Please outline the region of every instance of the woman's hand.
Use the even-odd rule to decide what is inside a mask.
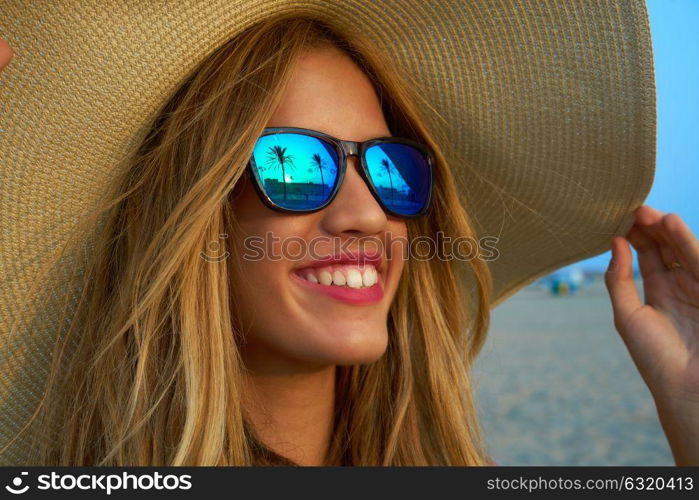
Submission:
[[[655,401],[659,417],[677,465],[699,465],[699,241],[677,214],[665,214],[645,204],[637,210],[635,222],[626,238],[616,237],[612,239],[612,258],[605,277],[614,312],[614,323]],[[645,304],[641,302],[632,276],[632,254],[628,242],[636,249],[643,282]]]
[[[8,64],[13,56],[13,52],[11,48],[7,42],[0,38],[0,71]]]

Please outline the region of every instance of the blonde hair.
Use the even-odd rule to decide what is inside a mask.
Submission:
[[[429,215],[408,223],[408,236],[429,235],[475,236],[441,147],[445,136],[435,119],[428,124],[425,113],[434,113],[409,75],[403,74],[362,35],[312,18],[280,15],[245,30],[209,56],[189,76],[158,113],[149,132],[132,155],[96,230],[92,247],[85,254],[84,285],[69,326],[56,344],[46,389],[30,423],[34,428],[33,465],[239,465],[292,464],[263,445],[253,434],[241,402],[244,370],[236,343],[235,303],[230,302],[230,265],[212,265],[198,255],[221,233],[235,234],[235,217],[229,202],[258,137],[274,111],[297,58],[306,49],[331,44],[346,52],[372,79],[392,134],[424,142],[435,151],[435,186]],[[484,341],[489,321],[490,271],[481,259],[470,260],[468,266],[453,260],[408,260],[388,317],[389,341],[385,355],[372,364],[337,368],[334,432],[326,462],[330,465],[483,465],[487,460],[469,380],[472,363]],[[466,290],[467,278],[476,286]]]

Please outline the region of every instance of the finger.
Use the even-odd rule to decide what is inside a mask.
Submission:
[[[646,279],[656,273],[665,273],[667,270],[665,263],[661,257],[660,250],[655,239],[635,223],[627,235],[627,239],[633,246],[636,250],[638,255],[639,266],[644,279]]]
[[[612,242],[612,258],[605,276],[605,283],[609,292],[614,314],[614,323],[620,334],[625,335],[623,327],[632,313],[643,305],[640,298],[633,276],[633,258],[630,246],[624,237],[613,237]]]
[[[663,220],[665,228],[676,249],[677,256],[682,265],[688,272],[692,273],[697,280],[699,280],[699,241],[686,224],[677,214],[672,213],[667,215]]]
[[[0,37],[0,71],[9,63],[13,56],[13,52],[11,48],[7,42]]]
[[[636,223],[648,234],[655,239],[664,264],[668,264],[678,261],[677,252],[673,241],[664,225],[664,219],[667,214],[645,204],[636,211]]]

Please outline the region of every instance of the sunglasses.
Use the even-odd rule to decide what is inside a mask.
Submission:
[[[249,164],[255,187],[263,202],[271,208],[279,211],[295,213],[310,213],[328,206],[334,199],[342,183],[347,166],[347,157],[351,155],[358,157],[359,172],[373,195],[384,211],[391,215],[402,218],[414,218],[422,215],[426,212],[430,202],[432,187],[433,154],[426,146],[405,138],[395,137],[385,137],[359,142],[341,140],[318,131],[289,127],[264,128],[255,145]]]

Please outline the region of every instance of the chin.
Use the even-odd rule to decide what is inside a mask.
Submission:
[[[336,360],[335,365],[344,366],[366,364],[372,363],[380,359],[386,352],[385,346],[383,349],[371,350],[365,350],[361,352],[357,352],[347,353]]]
[[[343,365],[368,364],[376,361],[384,355],[387,347],[388,336],[387,327],[371,330],[371,336],[367,329],[343,331],[340,327],[332,331],[331,339],[324,338],[322,342],[317,342],[316,347],[310,354],[313,362],[328,365]]]

